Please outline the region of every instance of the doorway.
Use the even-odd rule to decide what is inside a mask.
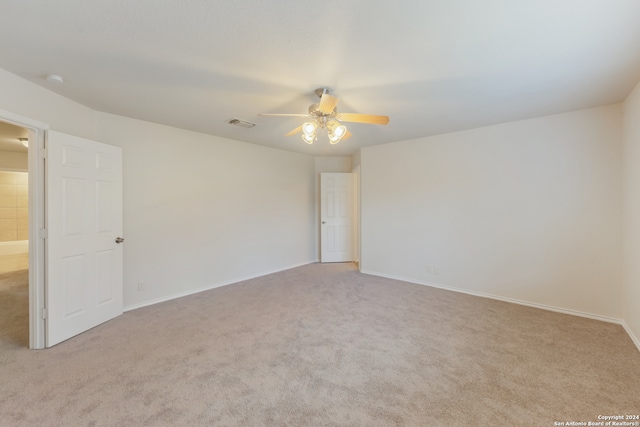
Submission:
[[[10,288],[1,297],[0,303],[11,307],[12,319],[4,319],[0,325],[5,331],[0,333],[14,345],[25,346],[34,349],[44,348],[45,319],[44,302],[45,246],[39,231],[44,228],[45,220],[44,204],[45,198],[44,177],[45,135],[48,125],[0,109],[0,138],[4,141],[0,146],[0,171],[12,173],[3,175],[2,193],[8,193],[0,196],[5,222],[0,220],[6,232],[3,239],[11,243],[4,243],[0,260],[9,276],[3,278],[5,287]],[[27,138],[24,146],[19,138]],[[15,241],[12,230],[14,223],[15,227]],[[6,326],[7,322],[11,323],[12,327]]]
[[[40,349],[53,345],[122,313],[122,249],[120,245],[122,232],[122,152],[120,148],[48,130],[48,125],[0,109],[0,122],[26,129],[28,134],[28,306],[29,349]],[[65,254],[64,236],[69,237],[82,237],[82,242],[91,244],[86,254]],[[76,327],[78,323],[84,326],[68,335],[53,333],[64,329],[64,321],[79,313],[83,314],[86,321],[66,322]],[[78,274],[86,268],[99,268],[100,274],[90,274],[91,280],[85,280]],[[78,229],[75,219],[95,220],[94,226]],[[94,247],[93,242],[109,240],[111,246],[105,249]],[[64,170],[78,165],[84,178]],[[54,259],[50,264],[46,258],[50,256]],[[56,225],[49,230],[49,221]],[[93,161],[86,161],[88,154]],[[50,164],[45,169],[45,160]]]
[[[29,345],[29,234],[28,159],[28,145],[29,129],[0,121],[0,340],[6,345],[25,347]]]

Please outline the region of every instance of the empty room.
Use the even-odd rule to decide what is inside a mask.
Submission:
[[[141,425],[296,426],[640,425],[640,24],[640,2],[635,0],[477,1],[259,1],[22,1],[0,0],[0,275],[0,425],[131,426]]]

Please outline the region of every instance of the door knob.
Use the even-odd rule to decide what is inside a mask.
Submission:
[[[120,237],[117,237],[115,240],[115,242],[119,244],[120,243],[124,242],[124,238]]]
[[[322,224],[325,224],[327,222],[323,221],[322,220]]]

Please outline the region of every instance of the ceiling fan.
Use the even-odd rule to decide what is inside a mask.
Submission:
[[[259,114],[259,116],[270,116],[303,117],[311,119],[284,135],[287,136],[292,136],[302,131],[302,140],[308,144],[312,144],[317,138],[317,130],[320,128],[326,128],[328,133],[330,144],[336,144],[342,140],[353,136],[341,122],[348,122],[370,124],[377,124],[386,125],[390,121],[388,116],[352,113],[339,113],[336,108],[340,98],[330,94],[329,88],[323,87],[315,90],[315,94],[320,98],[320,102],[310,105],[308,109],[308,114]]]

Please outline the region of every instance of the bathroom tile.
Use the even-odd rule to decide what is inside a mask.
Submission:
[[[16,180],[16,184],[19,185],[28,185],[28,173],[24,172],[20,173],[17,173]]]
[[[16,205],[18,208],[28,208],[28,197],[26,196],[17,196],[17,200]]]
[[[17,218],[18,216],[18,212],[16,208],[0,208],[0,219],[10,219]]]
[[[28,208],[17,208],[16,211],[16,218],[28,218]]]
[[[28,196],[28,186],[26,185],[19,185],[15,186],[16,190],[16,194],[19,196]]]
[[[14,185],[16,184],[17,176],[15,173],[11,172],[4,172],[0,171],[0,185]]]
[[[14,219],[0,219],[0,229],[1,231],[12,230],[16,230],[17,228],[17,219],[13,218]]]
[[[28,263],[29,259],[28,254],[16,254],[14,255],[6,255],[0,256],[0,274],[4,273],[28,268]]]
[[[0,229],[0,242],[10,241],[14,241],[17,240],[17,231],[15,230],[7,230],[7,231]]]
[[[28,240],[29,236],[29,234],[28,229],[22,230],[18,229],[17,232],[17,240]]]
[[[16,196],[12,196],[0,195],[0,208],[15,208],[17,205],[17,200]]]
[[[17,225],[16,229],[19,231],[20,230],[28,229],[28,218],[18,218],[17,221]]]
[[[0,184],[0,196],[16,196],[17,194],[17,186],[13,185],[10,185]]]

